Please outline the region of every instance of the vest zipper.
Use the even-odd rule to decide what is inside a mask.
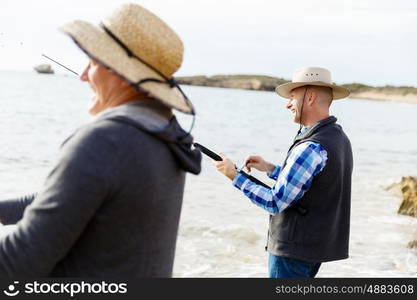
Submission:
[[[269,223],[267,237],[265,249],[265,251],[267,251],[269,239],[269,234],[271,225],[272,215],[269,215]]]

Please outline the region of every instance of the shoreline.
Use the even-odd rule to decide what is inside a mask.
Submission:
[[[397,94],[383,93],[376,91],[366,91],[368,92],[352,93],[349,97],[349,98],[353,98],[360,99],[376,101],[389,102],[394,102],[412,104],[417,104],[417,94],[405,94],[407,95]]]
[[[274,92],[276,86],[288,82],[288,80],[282,78],[260,75],[218,75],[208,76],[201,75],[197,76],[180,76],[175,78],[180,85],[186,85],[208,87],[214,87],[260,91]],[[386,86],[378,87],[366,85],[358,83],[353,83],[349,84],[340,84],[348,89],[352,92],[348,98],[353,99],[360,99],[374,101],[400,103],[413,104],[417,104],[417,87],[403,86]],[[6,73],[10,72],[17,73],[23,73],[44,76],[44,74],[40,74],[32,71],[0,70],[0,73]],[[58,72],[52,76],[72,77],[72,75]]]
[[[276,86],[290,81],[282,78],[258,75],[216,75],[208,77],[209,76],[187,76],[177,77],[176,79],[179,84],[196,86],[215,87],[249,90],[274,92]],[[341,84],[351,91],[349,98],[363,99],[367,100],[415,104],[417,104],[417,87],[399,86],[388,86],[378,87],[370,86],[358,83],[353,83],[349,84]]]

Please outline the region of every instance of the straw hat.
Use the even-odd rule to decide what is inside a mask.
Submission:
[[[124,4],[114,11],[111,15],[104,19],[100,27],[92,25],[86,21],[76,20],[59,28],[71,37],[78,46],[90,57],[108,68],[133,85],[148,93],[152,97],[162,102],[168,106],[190,114],[195,114],[193,106],[173,78],[173,74],[178,70],[181,65],[183,56],[183,45],[181,40],[171,28],[158,17],[146,9],[136,4]]]
[[[286,83],[278,86],[275,90],[280,96],[289,99],[291,90],[292,90],[298,87],[309,85],[330,87],[333,92],[333,100],[345,98],[350,94],[349,89],[333,84],[330,71],[324,68],[316,67],[307,67],[296,70],[293,75],[292,82]]]

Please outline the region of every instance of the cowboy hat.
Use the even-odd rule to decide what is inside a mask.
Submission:
[[[316,67],[307,67],[296,70],[293,75],[292,82],[290,82],[277,86],[275,90],[281,97],[289,99],[291,91],[296,88],[308,85],[311,86],[323,86],[331,88],[333,93],[333,100],[339,99],[346,98],[350,93],[348,89],[341,86],[336,85],[332,83],[331,75],[330,71],[324,68]]]
[[[103,20],[101,26],[95,26],[85,21],[77,20],[64,25],[59,29],[69,35],[80,48],[92,59],[103,65],[137,88],[148,93],[150,97],[157,99],[168,106],[189,114],[195,114],[193,106],[174,79],[173,75],[181,66],[183,55],[183,45],[181,40],[171,28],[158,17],[146,9],[136,4],[124,4],[117,9],[109,16]]]

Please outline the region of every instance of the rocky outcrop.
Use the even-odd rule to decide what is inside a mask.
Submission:
[[[261,82],[259,80],[253,79],[236,79],[234,80],[225,80],[221,82],[219,82],[213,85],[214,86],[222,87],[227,88],[243,89],[252,90],[259,90],[261,86]]]
[[[403,177],[400,182],[394,183],[386,187],[385,190],[388,191],[397,197],[401,197],[403,200],[398,211],[399,214],[401,214],[413,217],[417,217],[417,178],[412,177],[408,176],[409,177]],[[413,240],[408,243],[408,248],[417,248],[417,240]]]
[[[276,86],[290,81],[283,78],[260,75],[238,75],[225,75],[203,76],[198,76],[176,77],[176,79],[179,84],[199,86],[217,87],[266,91],[275,91]],[[391,101],[417,104],[417,87],[403,86],[385,86],[377,87],[356,83],[354,83],[341,85],[351,90],[350,98],[364,99],[382,101]]]
[[[214,76],[200,76],[178,77],[176,79],[179,84],[201,86],[218,87],[240,89],[250,90],[273,91],[277,85],[284,83],[288,81],[281,78],[277,78],[273,77],[258,75],[216,75]]]
[[[408,216],[417,217],[417,178],[416,178],[409,176],[407,177],[403,177],[400,184],[402,194],[403,202],[402,202],[398,211],[399,214],[408,215]]]
[[[54,70],[52,69],[51,65],[47,64],[42,64],[35,66],[34,69],[37,72],[43,74],[54,74]]]

